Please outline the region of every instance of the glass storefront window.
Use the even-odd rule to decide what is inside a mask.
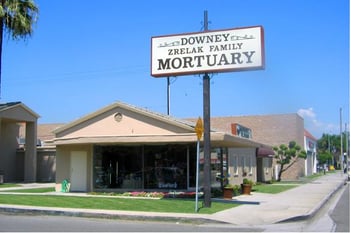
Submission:
[[[179,145],[168,145],[164,146],[145,146],[144,150],[145,172],[145,176],[144,185],[145,189],[187,189],[187,147]]]
[[[227,160],[228,162],[227,153],[227,149],[223,148],[212,148],[210,157],[211,163],[210,167],[211,169],[210,173],[211,177],[211,187],[215,188],[219,188],[224,185],[228,182],[227,177],[228,179],[228,169]],[[204,154],[202,149],[200,149],[200,166],[199,183],[200,187],[203,186],[203,178],[204,158]]]
[[[95,188],[111,188],[136,189],[142,189],[142,155],[140,147],[106,146],[98,146],[95,148],[94,159],[94,172]]]
[[[190,186],[195,185],[195,167],[196,155],[195,146],[179,145],[164,145],[160,146],[95,146],[94,155],[94,189],[126,189],[130,190],[153,189],[187,189],[189,184]]]
[[[94,159],[93,163],[94,171],[94,189],[109,189],[142,190],[154,189],[163,190],[186,190],[189,188],[195,188],[196,182],[196,145],[163,145],[153,146],[149,145],[145,146],[101,146],[94,146]],[[227,177],[227,155],[226,150],[218,149],[213,149],[211,153],[211,174],[212,186],[219,187],[222,183],[222,167],[223,169],[223,175]],[[200,153],[200,169],[199,180],[200,188],[203,184],[202,182],[203,174],[203,153]],[[223,162],[221,162],[221,156],[223,156]]]

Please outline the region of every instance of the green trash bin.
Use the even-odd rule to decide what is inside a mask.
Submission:
[[[66,179],[62,181],[61,188],[61,192],[65,192],[63,193],[69,192],[70,183],[68,183],[70,182]]]

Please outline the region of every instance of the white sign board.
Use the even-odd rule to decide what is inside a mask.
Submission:
[[[152,37],[151,42],[151,76],[158,77],[175,76],[192,74],[226,72],[240,70],[264,69],[264,35],[262,26],[249,27],[214,31],[209,31],[198,33],[183,34]]]

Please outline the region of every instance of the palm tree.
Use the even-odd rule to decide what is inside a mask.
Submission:
[[[33,25],[37,22],[39,10],[33,0],[0,0],[0,99],[1,97],[1,86],[2,54],[2,50],[3,38],[4,32],[8,34],[11,39],[16,40],[21,39],[25,39],[33,34]]]

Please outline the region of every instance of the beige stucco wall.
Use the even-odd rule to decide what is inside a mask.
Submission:
[[[0,130],[0,169],[1,173],[4,173],[4,182],[35,182],[37,174],[37,164],[36,141],[36,122],[27,122],[26,125],[27,130],[26,139],[26,145],[25,150],[18,152],[19,145],[18,144],[17,138],[19,135],[19,126],[18,122],[11,120],[6,120],[2,119],[0,122],[1,125]]]
[[[55,148],[37,148],[37,181],[40,182],[54,182],[56,177],[56,152]]]
[[[273,158],[267,157],[263,157],[261,158],[257,158],[257,181],[262,182],[267,182],[272,181],[273,177],[273,175],[272,162]]]
[[[130,136],[137,135],[163,135],[180,133],[184,133],[184,129],[168,124],[161,122],[156,119],[117,107],[101,114],[95,117],[82,122],[62,132],[57,133],[56,137],[61,139],[68,138],[90,137],[107,136],[122,136],[126,135]],[[116,121],[115,116],[116,113],[121,113],[122,117],[121,121]]]
[[[87,185],[87,190],[85,191],[92,191],[93,183],[92,177],[93,177],[92,165],[93,159],[93,146],[91,145],[74,145],[70,146],[57,146],[56,149],[56,184],[61,184],[63,180],[67,179],[70,180],[71,178],[71,152],[74,151],[85,151],[87,154],[87,182],[86,187]]]
[[[0,171],[4,173],[4,182],[23,181],[23,160],[16,155],[16,150],[18,146],[16,137],[18,136],[19,127],[16,122],[2,120],[0,123]]]
[[[19,102],[11,102],[13,103],[2,104],[0,111],[0,169],[3,174],[4,172],[5,182],[10,181],[15,181],[36,182],[36,161],[37,155],[36,151],[37,137],[37,119],[39,116],[23,104]],[[25,135],[26,141],[25,150],[25,154],[23,159],[16,156],[16,151],[18,147],[17,137],[19,136],[19,127],[18,123],[25,123],[26,128]]]
[[[40,148],[40,146],[37,150],[36,180],[38,182],[54,182],[55,180],[56,166],[56,152],[55,148]],[[16,174],[19,179],[17,180],[22,181],[24,180],[24,163],[25,151],[23,150],[17,150],[16,153]]]
[[[255,182],[257,181],[256,166],[257,168],[256,159],[256,148],[229,148],[228,151],[229,167],[228,165],[229,171],[228,169],[229,177],[229,183],[238,185],[242,183],[243,179],[246,178],[251,180]],[[235,164],[237,164],[237,169],[235,169]],[[246,175],[243,173],[246,172]]]

